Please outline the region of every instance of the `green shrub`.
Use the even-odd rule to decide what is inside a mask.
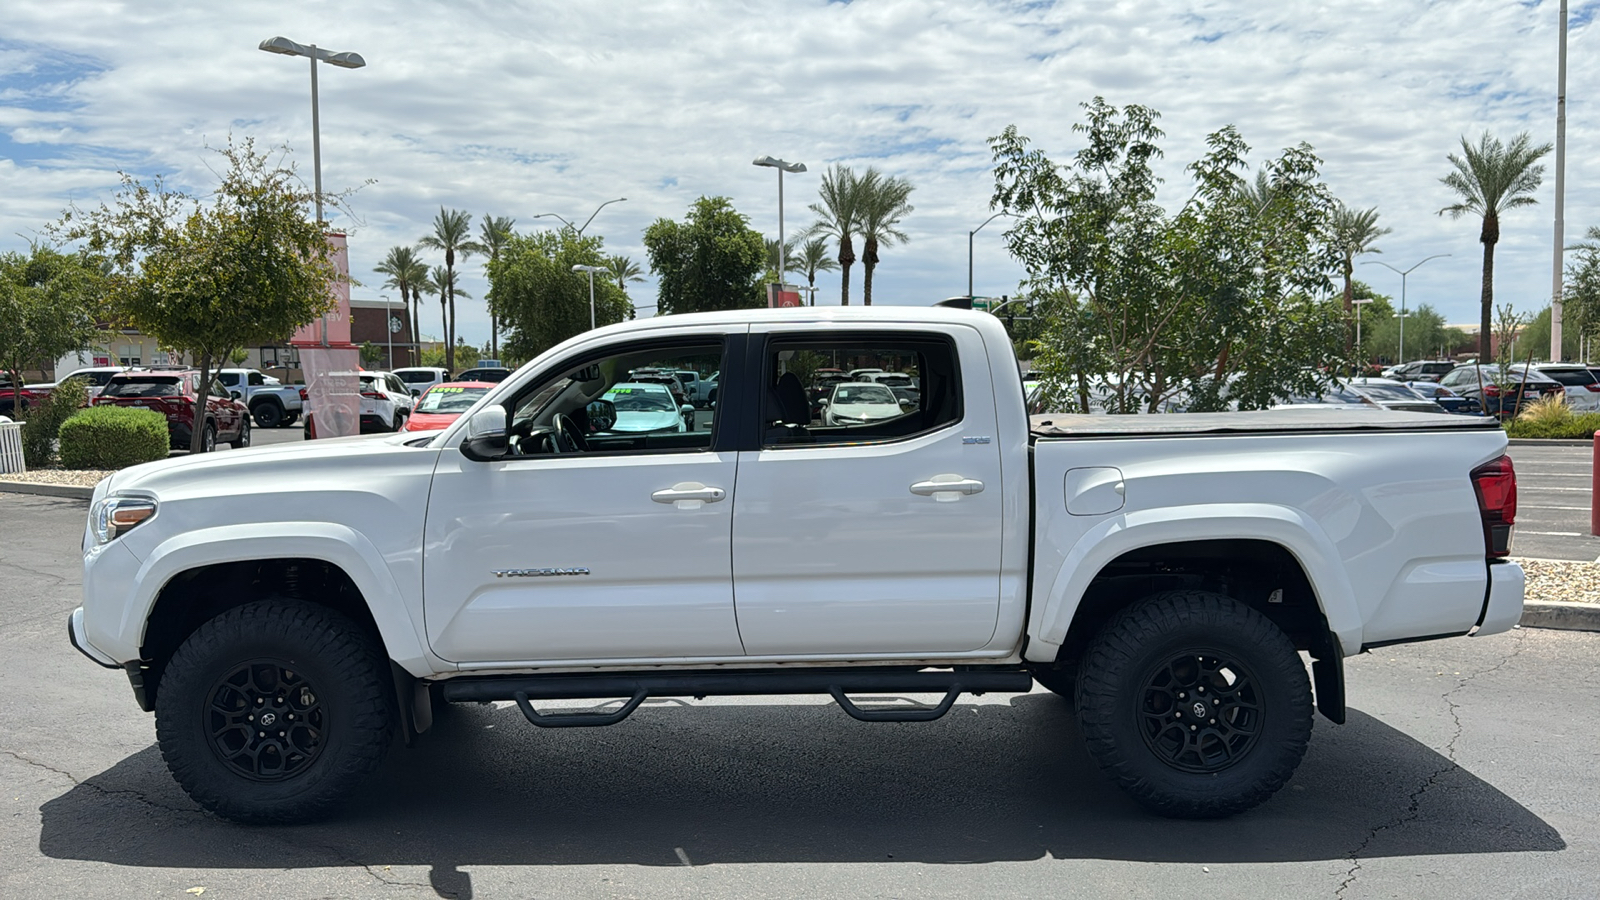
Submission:
[[[81,411],[61,424],[59,432],[60,460],[65,468],[115,469],[166,458],[171,447],[166,417],[156,411],[113,406],[96,406]]]
[[[45,400],[30,407],[23,415],[22,443],[26,464],[31,468],[42,468],[50,463],[60,427],[65,421],[84,407],[87,401],[88,381],[82,377],[70,379],[58,385]]]
[[[1569,410],[1565,416],[1548,414],[1537,416],[1521,415],[1505,424],[1508,436],[1516,438],[1567,439],[1591,439],[1600,427],[1600,412],[1573,414]]]

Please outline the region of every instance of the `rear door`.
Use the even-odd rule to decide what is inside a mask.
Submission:
[[[733,527],[733,563],[739,631],[750,656],[925,655],[971,651],[984,647],[994,636],[999,606],[1003,512],[1000,456],[989,361],[977,331],[961,326],[923,332],[880,330],[843,331],[835,324],[752,326],[752,341],[759,412],[757,449],[740,453]],[[818,369],[875,366],[920,378],[921,398],[904,401],[899,417],[830,426],[804,390]]]

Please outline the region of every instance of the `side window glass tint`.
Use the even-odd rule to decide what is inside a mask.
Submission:
[[[251,386],[261,386],[265,384],[264,376],[258,372],[252,372],[248,374],[248,384]]]
[[[619,347],[602,357],[577,360],[525,391],[512,402],[511,448],[514,455],[531,456],[571,453],[618,454],[703,451],[710,449],[717,424],[716,404],[685,387],[678,371],[691,371],[702,377],[721,368],[723,353],[720,338],[716,343],[659,345],[637,344]]]
[[[806,446],[872,443],[894,441],[944,428],[962,420],[959,368],[953,343],[943,337],[874,339],[785,338],[780,336],[768,343],[762,386],[761,421],[764,447]]]

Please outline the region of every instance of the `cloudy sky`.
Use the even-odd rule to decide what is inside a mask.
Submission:
[[[1477,223],[1435,215],[1452,197],[1438,181],[1461,135],[1532,133],[1538,143],[1554,140],[1558,6],[1555,0],[1344,0],[1340,3],[1243,0],[1043,2],[992,0],[655,0],[552,2],[366,0],[180,3],[73,0],[8,0],[0,45],[0,249],[25,249],[29,237],[67,205],[106,199],[120,169],[204,193],[213,184],[211,147],[232,136],[290,145],[309,181],[311,155],[308,63],[255,49],[271,35],[364,55],[364,70],[320,69],[324,185],[330,190],[371,181],[336,224],[348,231],[358,298],[385,294],[371,270],[389,247],[422,237],[440,205],[516,218],[519,230],[543,227],[552,212],[581,223],[601,202],[621,196],[588,229],[643,265],[642,230],[657,217],[679,218],[698,195],[725,195],[768,236],[777,236],[776,173],[749,164],[759,154],[805,162],[812,172],[785,178],[789,234],[808,224],[820,172],[831,163],[876,167],[915,184],[908,245],[887,250],[874,282],[877,302],[923,304],[966,292],[968,231],[987,218],[993,185],[985,139],[1011,124],[1063,161],[1077,149],[1078,104],[1094,96],[1158,108],[1166,133],[1163,202],[1176,207],[1189,192],[1182,168],[1200,154],[1206,133],[1231,122],[1254,147],[1253,163],[1302,140],[1316,147],[1333,191],[1352,207],[1378,206],[1390,234],[1377,258],[1403,269],[1431,254],[1449,253],[1410,276],[1408,302],[1433,304],[1452,322],[1476,322],[1480,260]],[[1600,0],[1571,0],[1565,217],[1568,242],[1600,221],[1600,61],[1593,22]],[[1553,165],[1536,207],[1510,213],[1497,254],[1496,296],[1531,311],[1549,302],[1553,228]],[[978,295],[1012,293],[1021,274],[1002,246],[1001,219],[976,236],[975,288]],[[481,301],[462,307],[461,335],[478,343],[488,338]],[[1399,295],[1400,276],[1376,265],[1359,270],[1378,290]],[[819,303],[838,303],[838,275],[820,277]],[[464,289],[482,298],[482,268],[468,261]],[[654,280],[633,287],[636,304],[654,304]],[[439,331],[436,307],[422,324]]]

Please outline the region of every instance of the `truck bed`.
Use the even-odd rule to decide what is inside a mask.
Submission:
[[[1451,430],[1497,430],[1500,426],[1494,418],[1445,414],[1407,413],[1382,410],[1350,410],[1311,408],[1243,412],[1116,415],[1043,414],[1030,417],[1030,436],[1035,439],[1070,438],[1076,439],[1146,437],[1191,437],[1208,435],[1376,432],[1388,433]]]

